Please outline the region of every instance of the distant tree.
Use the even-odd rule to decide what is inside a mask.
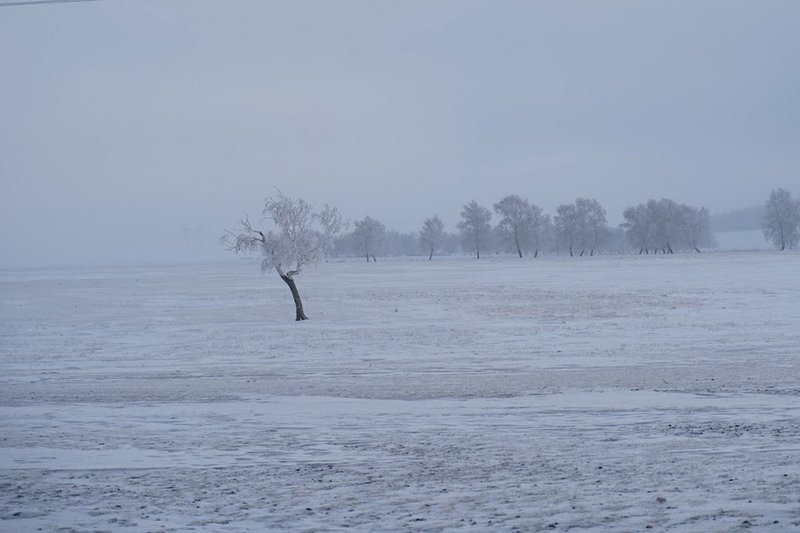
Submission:
[[[442,240],[444,232],[444,226],[437,214],[434,217],[425,219],[419,237],[420,244],[423,249],[429,252],[429,260],[432,260],[435,251],[440,244]]]
[[[486,208],[478,204],[474,201],[465,205],[461,213],[462,221],[457,224],[458,230],[459,228],[465,248],[475,249],[477,259],[480,259],[480,254],[481,248],[487,244],[491,234],[491,212]]]
[[[337,237],[347,229],[349,223],[344,220],[336,208],[326,203],[316,216],[320,226],[320,241],[322,245],[322,252],[326,258],[334,254],[334,244]]]
[[[577,221],[576,220],[577,227],[578,239],[581,245],[581,250],[580,255],[583,256],[587,247],[590,251],[590,255],[593,256],[595,252],[608,239],[608,226],[606,218],[606,212],[596,199],[577,198],[575,202]]]
[[[559,245],[567,247],[572,257],[576,250],[580,250],[579,255],[582,256],[588,251],[591,256],[607,241],[609,231],[606,216],[606,212],[596,199],[577,198],[574,204],[562,204],[557,209],[557,214],[554,221]]]
[[[356,222],[354,232],[356,240],[366,258],[367,262],[372,258],[373,262],[376,262],[375,254],[384,241],[386,230],[385,226],[378,221],[368,216],[363,219]]]
[[[553,218],[548,215],[544,215],[540,217],[541,223],[536,235],[536,241],[534,245],[535,249],[535,257],[538,256],[539,250],[549,250],[557,253],[559,249],[559,240],[557,230],[553,222]]]
[[[699,253],[701,252],[700,246],[710,248],[717,246],[716,241],[712,232],[709,211],[706,207],[698,208],[681,203],[680,208],[682,212],[682,219],[684,226],[684,236],[687,241],[690,248]]]
[[[508,195],[494,205],[494,210],[502,217],[498,223],[497,228],[500,239],[512,248],[522,258],[524,252],[534,247],[537,240],[537,233],[541,230],[542,220],[542,210],[537,206],[530,204],[528,200],[515,195]]]
[[[580,232],[578,213],[577,207],[573,204],[563,204],[557,207],[557,213],[553,220],[559,244],[567,247],[569,251],[570,256],[574,256],[574,248],[577,244]]]
[[[654,219],[653,224],[655,231],[654,235],[656,250],[661,249],[662,253],[674,254],[674,249],[673,244],[680,242],[683,229],[683,223],[681,219],[681,213],[679,205],[674,201],[667,199],[663,199],[657,202],[648,201],[648,207],[649,213]]]
[[[509,195],[494,204],[494,210],[501,218],[497,226],[498,233],[501,240],[512,246],[514,251],[516,251],[521,259],[523,256],[523,248],[527,248],[530,240],[530,229],[531,207],[528,201],[516,195]]]
[[[294,278],[307,265],[317,263],[324,252],[330,246],[329,241],[333,239],[342,227],[336,222],[341,220],[336,209],[326,205],[321,214],[315,214],[309,204],[303,199],[292,199],[278,192],[277,196],[266,198],[263,213],[265,219],[271,219],[277,230],[265,232],[254,227],[246,216],[241,220],[238,231],[226,231],[222,238],[223,245],[229,250],[236,253],[249,252],[259,252],[263,255],[262,273],[274,268],[290,289],[296,308],[296,321],[307,320]]]
[[[625,222],[621,224],[621,228],[624,229],[626,237],[631,246],[638,249],[640,255],[643,253],[648,254],[652,235],[651,223],[646,204],[640,204],[636,206],[627,208],[622,212]]]
[[[800,240],[800,200],[793,200],[790,191],[780,188],[772,191],[765,207],[765,215],[762,227],[765,238],[771,242],[782,251],[793,248]]]
[[[669,199],[656,201],[652,199],[643,204],[628,208],[622,213],[626,221],[621,225],[632,247],[638,248],[640,254],[660,251],[665,254],[671,254],[678,250],[692,249],[699,252],[701,246],[711,247],[716,244],[710,229],[710,217],[706,208],[699,208],[677,203]]]

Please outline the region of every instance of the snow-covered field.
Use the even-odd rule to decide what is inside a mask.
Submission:
[[[211,530],[215,531],[312,530],[632,530],[723,531],[751,527],[767,531],[800,530],[800,256],[761,252],[639,257],[442,259],[327,263],[297,278],[310,321],[295,324],[290,293],[274,274],[261,277],[254,262],[192,267],[0,272],[0,530]]]

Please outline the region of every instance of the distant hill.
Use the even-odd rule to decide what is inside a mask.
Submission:
[[[724,213],[711,215],[711,227],[713,231],[720,232],[745,231],[761,229],[761,224],[764,214],[764,206],[754,206],[751,207],[739,209]]]

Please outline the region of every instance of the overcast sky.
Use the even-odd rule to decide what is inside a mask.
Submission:
[[[277,187],[288,195],[338,206],[346,218],[376,217],[393,229],[416,231],[425,217],[438,213],[452,231],[463,203],[474,199],[488,206],[506,194],[520,194],[549,211],[580,196],[598,198],[616,225],[625,206],[661,196],[710,208],[713,213],[762,203],[774,186],[800,190],[800,1],[431,1],[108,0],[93,2],[0,7],[0,265],[91,264],[168,260],[217,251],[216,237],[245,213],[259,214],[263,198]]]

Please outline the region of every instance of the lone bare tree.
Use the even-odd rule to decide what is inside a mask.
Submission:
[[[491,232],[490,219],[491,221],[491,212],[486,208],[478,204],[474,200],[465,205],[461,213],[462,221],[457,224],[459,230],[465,247],[475,248],[477,259],[480,259],[480,255],[481,247],[486,244],[489,239]]]
[[[259,252],[263,255],[262,272],[274,269],[290,289],[296,308],[296,321],[307,320],[294,278],[306,266],[318,262],[332,240],[342,228],[341,218],[335,208],[327,206],[318,214],[314,213],[311,206],[304,199],[293,199],[285,196],[278,191],[276,197],[268,197],[265,201],[262,220],[271,219],[277,229],[265,232],[254,227],[246,216],[241,220],[238,231],[226,231],[222,238],[223,245],[229,250],[236,253],[249,252]]]
[[[425,219],[422,230],[420,232],[420,244],[424,250],[429,251],[429,260],[431,260],[435,250],[442,239],[444,231],[444,225],[436,214],[434,217]]]
[[[762,226],[765,238],[769,240],[783,252],[786,248],[791,249],[800,242],[800,200],[793,200],[790,191],[780,188],[772,191],[765,207],[765,214]]]

